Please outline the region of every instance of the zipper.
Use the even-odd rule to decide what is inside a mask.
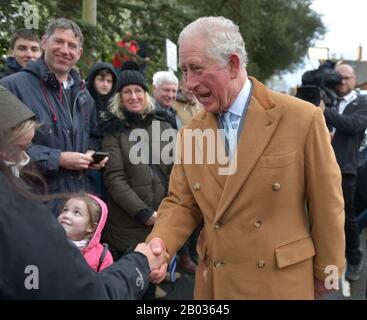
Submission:
[[[68,111],[69,116],[72,124],[73,126],[73,120],[72,115],[70,111],[69,101],[68,100],[64,91],[62,84],[60,82],[61,92],[62,90],[62,95],[66,103],[66,107]]]

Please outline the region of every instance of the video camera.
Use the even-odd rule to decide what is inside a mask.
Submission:
[[[338,72],[334,70],[335,63],[329,60],[327,60],[324,64],[320,65],[318,69],[305,72],[302,77],[302,84],[297,90],[296,97],[312,103],[317,106],[321,105],[320,104],[321,100],[323,100],[326,107],[333,107],[338,104],[337,97],[335,90],[336,86],[342,83],[342,76]]]

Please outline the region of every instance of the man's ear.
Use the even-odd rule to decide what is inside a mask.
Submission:
[[[78,56],[78,61],[83,53],[83,49],[81,46],[79,49]]]
[[[45,51],[46,41],[46,37],[44,34],[41,39],[41,45],[42,51]]]
[[[241,68],[240,63],[240,58],[238,54],[234,53],[233,52],[230,56],[229,60],[230,70],[231,79],[235,79],[238,75],[239,72]]]
[[[97,227],[98,223],[94,223],[90,225],[86,230],[86,232],[90,233],[90,234],[94,232],[95,232],[95,231]]]

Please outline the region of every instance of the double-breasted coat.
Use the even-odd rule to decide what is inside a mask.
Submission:
[[[209,160],[205,162],[206,156],[215,146],[196,145],[204,156],[204,164],[191,164],[184,159],[187,152],[194,151],[195,143],[191,149],[184,131],[192,129],[218,130],[217,115],[203,111],[196,116],[181,133],[178,143],[182,147],[171,175],[169,188],[170,194],[161,204],[156,224],[147,240],[158,236],[164,241],[171,256],[177,251],[198,224],[204,221],[197,247],[199,258],[195,281],[194,299],[314,299],[314,277],[323,280],[327,277],[340,276],[343,271],[345,252],[344,223],[344,206],[341,187],[341,176],[330,141],[322,110],[308,103],[286,95],[270,91],[254,78],[250,78],[253,83],[253,90],[242,132],[239,139],[236,156],[231,160],[236,162],[234,174],[228,175],[218,174],[222,163],[218,160],[211,164]],[[220,142],[217,148],[224,148]]]

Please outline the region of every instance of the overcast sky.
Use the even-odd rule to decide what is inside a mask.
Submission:
[[[325,36],[324,40],[318,41],[316,46],[329,47],[331,54],[335,54],[338,59],[342,53],[344,59],[356,59],[357,49],[360,43],[364,47],[363,58],[367,57],[367,0],[315,0],[312,7],[315,11],[322,15],[323,21],[328,31]]]
[[[356,59],[358,47],[361,44],[363,48],[362,55],[362,60],[367,60],[367,0],[314,0],[312,7],[315,11],[322,15],[322,19],[327,31],[322,40],[316,41],[315,47],[329,47],[330,58],[338,58],[342,57],[345,59]],[[301,83],[301,76],[305,70],[312,69],[312,66],[318,67],[318,62],[310,60],[311,64],[307,64],[304,69],[299,70],[296,74],[286,76],[288,85],[294,86]]]

